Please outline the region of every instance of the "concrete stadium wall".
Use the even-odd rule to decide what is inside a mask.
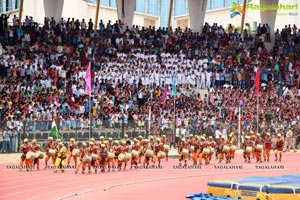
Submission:
[[[89,4],[82,0],[54,0],[60,3],[63,1],[62,17],[66,18],[71,17],[80,19],[85,18],[87,22],[90,17],[93,21],[95,20],[96,6],[95,4]],[[226,28],[230,23],[236,27],[241,26],[241,16],[237,16],[232,19],[230,17],[230,13],[231,7],[226,9],[222,9],[211,11],[206,11],[205,21],[211,24],[216,23]],[[292,0],[288,1],[282,0],[278,0],[278,4],[294,4],[298,3],[299,7],[299,11],[277,11],[281,15],[276,17],[276,21],[275,25],[274,30],[278,29],[282,29],[286,24],[295,24],[299,26],[300,20],[300,0]],[[44,1],[32,0],[26,0],[24,4],[23,15],[22,19],[23,21],[26,15],[33,16],[34,20],[43,23],[45,15],[44,5]],[[272,17],[270,12],[261,12],[257,10],[247,10],[246,12],[245,23],[249,23],[253,29],[254,22],[261,23],[261,14],[268,18],[274,17],[274,13]],[[116,9],[112,8],[105,7],[101,7],[99,14],[99,20],[102,19],[105,23],[110,19],[113,23],[118,19]],[[140,26],[144,26],[144,18],[156,20],[156,27],[159,27],[159,18],[154,16],[150,16],[144,15],[140,13],[135,13],[134,16],[133,23]],[[176,20],[189,19],[189,15],[174,17],[174,24],[171,26],[175,27],[178,21]],[[46,13],[53,13],[53,16],[57,15],[60,12],[56,12],[56,5],[53,4],[53,7],[48,7],[49,11]],[[15,10],[11,15],[9,22],[12,22],[12,18],[15,13],[18,17],[18,10]],[[260,0],[254,0],[250,2],[256,5],[260,5]],[[295,14],[290,16],[289,13]]]

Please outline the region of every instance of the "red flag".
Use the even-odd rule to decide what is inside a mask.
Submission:
[[[260,73],[261,75],[260,68],[259,66],[255,77],[254,84],[256,91],[256,96],[258,97],[259,96],[260,86],[260,75],[261,77]]]
[[[215,94],[211,93],[210,98],[210,103],[214,106],[215,106],[214,95]]]

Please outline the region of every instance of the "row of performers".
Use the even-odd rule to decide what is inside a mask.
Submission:
[[[163,134],[162,139],[152,137],[148,140],[140,136],[131,143],[127,136],[120,142],[117,140],[113,141],[110,137],[106,142],[102,136],[99,142],[95,142],[95,139],[91,138],[88,147],[87,143],[83,143],[81,148],[79,149],[74,138],[71,138],[67,148],[58,138],[55,142],[52,137],[48,138],[47,148],[43,151],[34,139],[30,145],[27,138],[22,146],[21,167],[25,161],[26,167],[32,167],[36,164],[39,170],[39,159],[43,159],[43,152],[46,152],[45,165],[46,169],[51,158],[54,166],[58,169],[63,170],[66,165],[70,165],[72,158],[75,163],[76,173],[81,169],[83,173],[87,167],[90,173],[91,167],[95,167],[95,172],[100,168],[102,172],[106,167],[108,171],[116,169],[122,169],[122,165],[125,169],[130,160],[131,168],[136,166],[141,162],[146,168],[151,163],[161,165],[161,160],[165,158],[168,159],[169,146],[166,138]],[[183,134],[179,140],[178,148],[179,160],[179,166],[183,162],[187,166],[187,159],[192,158],[194,165],[201,164],[204,159],[205,164],[209,164],[214,155],[218,159],[220,164],[224,159],[229,164],[234,157],[236,149],[237,141],[232,132],[226,141],[224,135],[215,142],[211,136],[207,138],[204,136],[192,136],[185,138]],[[263,140],[259,134],[250,136],[246,136],[243,145],[244,150],[243,155],[245,162],[250,162],[251,158],[255,157],[257,162],[262,162],[262,156],[266,162],[270,160],[270,152],[272,149],[271,135],[267,133]],[[276,143],[275,160],[281,161],[283,146],[284,142],[282,136],[278,133]]]
[[[95,170],[95,174],[99,168],[103,172],[107,169],[108,171],[118,169],[118,170],[125,169],[130,161],[131,168],[136,167],[143,162],[143,167],[149,167],[150,163],[156,164],[161,168],[161,160],[166,158],[168,161],[169,144],[168,146],[166,136],[161,137],[163,139],[151,137],[150,140],[144,139],[141,135],[137,139],[133,139],[133,145],[126,134],[120,143],[118,140],[113,141],[110,137],[108,141],[105,141],[103,136],[100,137],[100,141],[96,142],[94,138],[90,138],[89,145],[85,142],[83,142],[81,148],[78,148],[77,143],[74,138],[71,138],[66,148],[59,138],[54,141],[52,137],[49,136],[45,151],[36,142],[36,140],[32,140],[31,145],[27,139],[25,139],[21,149],[22,153],[20,166],[20,170],[24,168],[24,162],[27,170],[33,169],[36,166],[39,170],[39,160],[44,158],[44,154],[46,154],[45,161],[45,168],[48,168],[48,163],[51,158],[56,172],[60,169],[62,173],[67,165],[68,167],[73,159],[76,169],[76,174],[81,169],[83,174],[87,168],[90,174],[92,166]]]
[[[212,136],[206,137],[205,135],[199,136],[195,136],[191,135],[187,139],[183,134],[179,139],[178,149],[179,159],[179,166],[183,160],[185,165],[187,165],[187,161],[189,157],[192,157],[194,165],[201,164],[204,159],[205,164],[209,164],[213,156],[218,159],[220,164],[224,159],[226,163],[230,163],[234,158],[237,147],[237,140],[233,132],[228,135],[228,140],[225,140],[225,136],[221,134],[220,138],[215,141]],[[260,133],[244,136],[243,151],[244,163],[251,163],[251,158],[256,158],[256,162],[270,161],[270,153],[272,149],[272,139],[270,133],[266,133],[264,138],[261,137]],[[281,161],[284,142],[283,138],[281,134],[277,134],[275,152],[275,161]]]

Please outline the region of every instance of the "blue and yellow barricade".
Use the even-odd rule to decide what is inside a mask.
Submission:
[[[214,196],[223,197],[235,197],[235,188],[237,183],[232,181],[209,181],[208,183],[207,194]]]
[[[300,200],[300,181],[298,178],[298,182],[294,182],[282,184],[275,185],[275,184],[268,185],[268,200]]]

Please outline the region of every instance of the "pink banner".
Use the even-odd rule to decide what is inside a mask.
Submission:
[[[91,93],[91,63],[89,62],[87,70],[85,76],[85,80],[86,84],[85,91],[86,95],[89,95],[90,97]]]

